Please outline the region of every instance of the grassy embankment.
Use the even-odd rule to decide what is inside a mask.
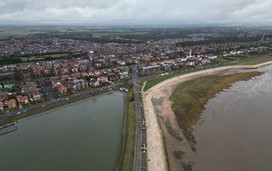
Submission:
[[[236,65],[251,65],[263,63],[272,60],[272,52],[264,52],[260,53],[256,53],[244,54],[234,55],[234,56],[219,58],[215,60],[222,62],[225,62],[229,64]]]
[[[159,71],[148,73],[143,74],[143,76],[148,76],[160,74],[166,73],[168,71],[159,70],[161,71]]]
[[[133,91],[131,88],[127,94],[126,92],[124,108],[123,124],[121,145],[118,158],[116,165],[115,170],[132,170],[132,166],[134,158],[135,140],[135,105]]]
[[[195,125],[200,118],[202,113],[205,109],[204,105],[208,102],[208,100],[212,98],[219,92],[230,87],[232,83],[243,80],[245,81],[250,79],[255,76],[259,76],[263,73],[255,71],[254,72],[238,73],[230,75],[216,76],[209,76],[195,79],[187,81],[178,85],[176,89],[173,93],[170,99],[173,103],[172,108],[177,120],[179,125],[183,131],[184,134],[193,151],[196,150],[194,146],[197,143],[192,133],[193,131],[192,125]]]
[[[150,80],[146,82],[146,84],[144,88],[144,91],[146,91],[157,84],[161,82],[174,77],[177,76],[193,72],[196,72],[204,69],[200,69],[196,70],[190,71],[178,73],[170,75],[167,75],[155,78]],[[142,86],[142,83],[141,84]]]
[[[104,93],[108,91],[106,90],[99,92],[82,96],[78,97],[68,100],[47,106],[34,110],[18,115],[15,116],[10,118],[6,119],[0,121],[0,126],[16,121],[20,119],[22,119],[28,117],[33,116],[42,112],[45,112],[52,109],[63,106],[68,104],[77,102],[84,99],[90,98],[90,97],[99,95]]]

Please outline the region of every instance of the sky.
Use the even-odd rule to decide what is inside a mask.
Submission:
[[[263,24],[272,25],[272,0],[0,0],[0,25],[3,24],[74,24],[117,23],[124,24],[128,23],[141,24],[203,24],[226,23],[247,24],[245,23],[255,24]]]

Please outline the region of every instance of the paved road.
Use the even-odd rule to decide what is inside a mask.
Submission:
[[[47,100],[50,101],[56,98],[55,97],[54,95],[48,87],[44,82],[44,78],[39,78],[41,79],[36,79],[36,81],[40,84],[41,88],[45,95]]]
[[[146,150],[142,148],[144,146],[145,148],[146,144],[146,127],[144,121],[144,115],[142,105],[142,99],[140,91],[141,91],[141,86],[139,86],[139,81],[140,75],[138,71],[138,66],[133,66],[132,76],[132,80],[134,84],[135,106],[136,104],[136,131],[135,146],[134,161],[133,170],[136,171],[140,171],[138,170],[145,171],[147,170],[146,159]]]

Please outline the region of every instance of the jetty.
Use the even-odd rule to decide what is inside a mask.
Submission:
[[[3,126],[0,126],[0,136],[6,134],[17,130],[18,128],[18,123],[16,122],[12,122],[14,123],[10,123]]]

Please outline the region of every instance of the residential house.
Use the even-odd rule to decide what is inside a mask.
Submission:
[[[74,73],[70,76],[72,76],[72,78],[81,78],[81,74],[79,73]]]
[[[37,89],[35,84],[33,82],[29,82],[29,83],[26,84],[28,85],[24,85],[20,86],[22,87],[21,93],[24,95],[28,95],[30,97],[36,94],[38,94],[38,89]]]
[[[99,76],[97,80],[104,83],[107,82],[108,82],[108,77],[104,76],[100,76],[100,78]]]
[[[7,104],[8,108],[16,108],[17,107],[16,102],[14,99],[10,99],[9,101],[6,101],[6,106]]]
[[[108,80],[111,81],[115,81],[119,79],[118,75],[113,73],[111,73],[107,75]]]
[[[9,93],[7,92],[1,92],[0,90],[0,101],[4,100],[9,98]]]
[[[83,77],[88,76],[88,73],[86,72],[82,72],[81,75]]]
[[[162,70],[165,70],[166,71],[171,69],[171,65],[169,64],[165,64],[161,65]]]
[[[128,78],[128,72],[121,72],[123,73],[119,73],[120,79],[124,79]]]
[[[29,100],[27,96],[23,96],[19,95],[17,96],[16,97],[17,101],[19,102],[17,103],[24,104],[28,104],[29,102]]]
[[[79,80],[74,80],[73,82],[74,86],[73,84],[73,89],[76,90],[86,88],[88,87],[88,82],[85,81],[81,79]]]
[[[4,112],[4,103],[2,102],[0,102],[0,112]]]
[[[61,80],[66,80],[70,78],[70,76],[68,75],[62,75],[61,78]]]
[[[59,84],[55,84],[57,85],[55,86],[59,93],[62,94],[67,92],[68,88],[61,84],[61,83],[57,83]]]

